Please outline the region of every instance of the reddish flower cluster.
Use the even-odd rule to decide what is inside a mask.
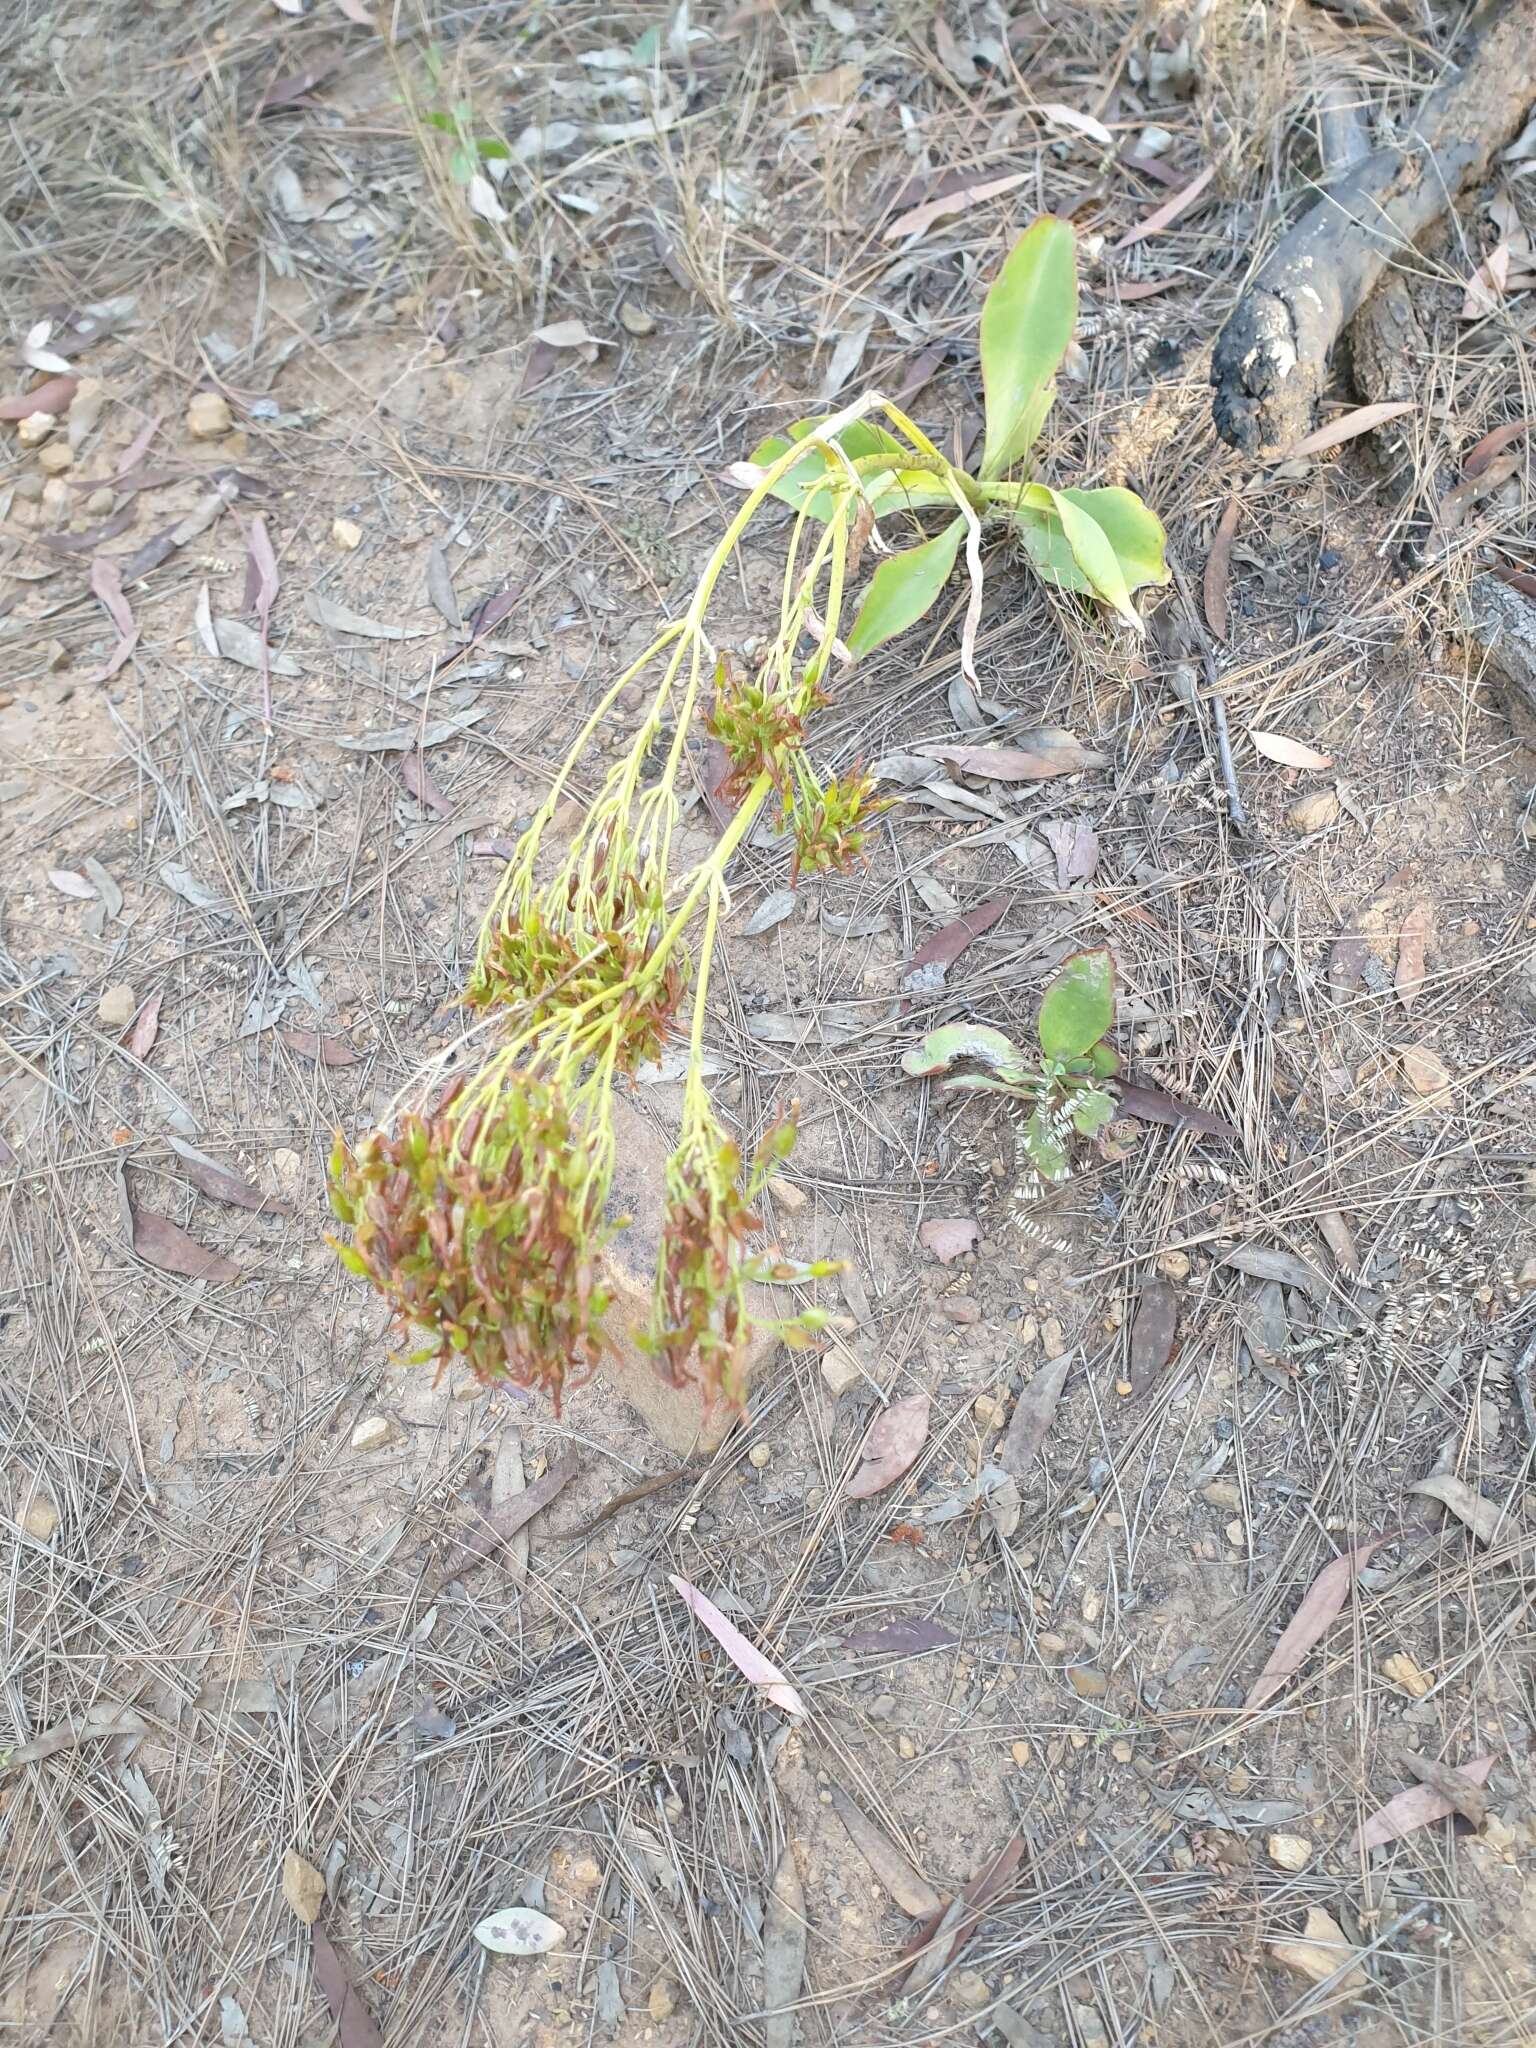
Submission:
[[[525,1075],[514,1075],[489,1124],[483,1108],[452,1119],[452,1095],[430,1116],[406,1115],[395,1133],[373,1131],[353,1151],[338,1137],[330,1168],[333,1212],[354,1232],[351,1246],[332,1241],[348,1269],[374,1281],[402,1323],[418,1325],[434,1339],[412,1361],[462,1359],[483,1382],[504,1379],[549,1392],[558,1414],[563,1387],[587,1378],[607,1347],[602,1324],[611,1299],[599,1278],[599,1255],[617,1227],[605,1224],[590,1168],[586,1135],[575,1127],[558,1089]]]

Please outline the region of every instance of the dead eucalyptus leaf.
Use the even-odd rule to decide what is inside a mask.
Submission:
[[[998,1456],[1003,1471],[1016,1480],[1025,1479],[1045,1440],[1055,1416],[1072,1365],[1072,1355],[1068,1353],[1041,1366],[1017,1398]]]
[[[1350,1854],[1362,1854],[1448,1816],[1457,1809],[1457,1805],[1429,1783],[1419,1783],[1397,1794],[1360,1824],[1350,1844]],[[1485,1783],[1496,1759],[1489,1755],[1470,1760],[1455,1774],[1478,1787]]]
[[[1253,1712],[1271,1698],[1300,1667],[1303,1661],[1344,1609],[1357,1574],[1385,1538],[1371,1538],[1332,1560],[1312,1583],[1251,1688],[1244,1706]]]
[[[1332,766],[1332,758],[1299,741],[1282,734],[1258,729],[1250,729],[1249,736],[1257,752],[1266,758],[1293,768],[1313,770],[1325,770]]]
[[[409,641],[429,636],[436,629],[432,627],[409,629],[384,623],[358,613],[316,591],[310,591],[306,597],[306,610],[315,622],[331,630],[346,632],[358,637],[392,641]]]
[[[807,1928],[803,1890],[791,1843],[786,1842],[775,1871],[764,1914],[762,1955],[764,2048],[793,2048],[797,2022],[793,2009],[802,1988],[807,1940]]]
[[[896,1904],[914,1919],[942,1913],[944,1901],[931,1885],[915,1870],[902,1853],[838,1786],[830,1787],[832,1804],[854,1845]]]
[[[847,1498],[865,1499],[895,1483],[910,1469],[927,1439],[930,1413],[930,1397],[922,1392],[893,1401],[872,1423],[861,1447],[862,1464],[851,1478],[846,1489]]]
[[[1408,1493],[1438,1501],[1462,1521],[1483,1544],[1492,1544],[1502,1531],[1518,1532],[1520,1524],[1517,1516],[1487,1499],[1462,1479],[1451,1473],[1433,1473],[1405,1487]]]

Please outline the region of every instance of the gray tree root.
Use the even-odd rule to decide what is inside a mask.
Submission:
[[[1219,435],[1235,448],[1260,458],[1281,455],[1309,431],[1332,349],[1384,272],[1444,214],[1460,192],[1483,177],[1495,152],[1519,129],[1536,94],[1536,0],[1506,0],[1484,9],[1469,29],[1459,68],[1426,96],[1399,146],[1375,151],[1349,167],[1279,241],[1236,306],[1215,344],[1212,360],[1213,416]]]

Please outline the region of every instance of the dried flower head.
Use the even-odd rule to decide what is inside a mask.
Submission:
[[[560,1088],[525,1074],[512,1074],[490,1105],[461,1114],[464,1099],[457,1091],[430,1115],[407,1114],[393,1131],[375,1130],[351,1149],[338,1135],[331,1163],[331,1208],[353,1234],[350,1246],[332,1240],[347,1268],[373,1281],[404,1325],[417,1325],[433,1339],[412,1361],[462,1359],[483,1382],[505,1379],[549,1392],[558,1413],[563,1388],[587,1378],[607,1347],[602,1325],[611,1297],[599,1278],[599,1256],[617,1226],[602,1219],[606,1188],[593,1166],[587,1134],[576,1125]]]

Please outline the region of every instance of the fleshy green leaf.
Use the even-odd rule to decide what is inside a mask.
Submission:
[[[1089,1058],[1091,1069],[1098,1078],[1112,1077],[1119,1072],[1121,1063],[1118,1052],[1103,1039],[1090,1048]]]
[[[1140,632],[1144,626],[1131,601],[1126,579],[1112,542],[1098,520],[1081,502],[1081,496],[1051,489],[1050,496],[1075,563],[1094,591]]]
[[[1133,492],[1117,487],[1087,490],[1067,489],[1054,494],[1085,512],[1109,540],[1128,590],[1169,583],[1169,574],[1164,556],[1165,534],[1160,521]],[[1015,511],[1015,530],[1042,579],[1058,587],[1093,595],[1096,587],[1078,565],[1048,490],[1034,486]]]
[[[1089,1052],[1110,1028],[1113,1020],[1114,973],[1112,957],[1107,948],[1079,953],[1068,959],[1045,993],[1037,1023],[1041,1047],[1048,1058],[1066,1061]]]
[[[985,395],[986,431],[980,477],[995,478],[1027,454],[1039,433],[1054,394],[1053,377],[1072,339],[1077,310],[1075,236],[1069,222],[1047,215],[1036,221],[1014,247],[988,293],[980,321],[980,351]]]
[[[957,518],[932,539],[880,560],[845,642],[855,659],[867,654],[911,627],[926,614],[938,598],[952,570],[966,526],[965,518]]]
[[[887,509],[900,505],[915,509],[954,502],[929,472],[900,470],[864,471],[861,482],[869,499]],[[804,505],[811,517],[824,521],[831,516],[837,494],[824,487],[829,464],[825,453],[813,448],[774,486],[772,494],[798,511]],[[839,435],[838,442],[853,461],[887,452],[898,462],[910,452],[887,431],[871,421],[852,421]],[[786,437],[768,437],[753,450],[749,462],[766,468],[822,422],[807,419],[794,422]]]
[[[1071,1098],[1071,1117],[1076,1130],[1085,1137],[1092,1137],[1113,1118],[1115,1107],[1114,1099],[1105,1091],[1098,1089],[1083,1089],[1074,1092]]]
[[[986,1092],[1017,1097],[1032,1094],[1033,1086],[1022,1069],[1010,1077],[969,1074],[948,1077],[943,1084],[946,1092]]]
[[[1053,1181],[1065,1179],[1069,1173],[1069,1161],[1064,1143],[1052,1130],[1051,1122],[1042,1106],[1037,1106],[1024,1126],[1021,1135],[1025,1153],[1043,1179]]]
[[[927,1076],[944,1072],[959,1059],[978,1059],[999,1071],[1022,1070],[1022,1057],[1017,1046],[1003,1033],[990,1027],[966,1023],[957,1023],[931,1031],[920,1043],[906,1052],[901,1062],[904,1073],[915,1076]]]

